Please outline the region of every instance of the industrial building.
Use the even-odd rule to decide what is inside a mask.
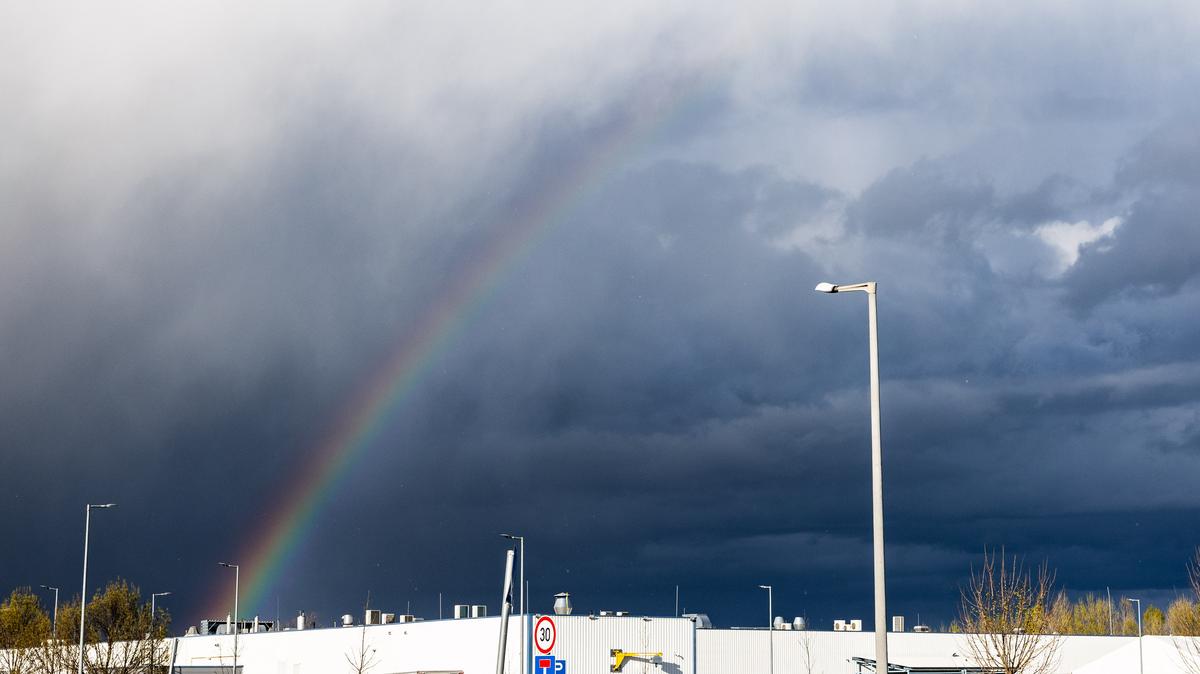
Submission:
[[[714,629],[703,616],[673,617],[613,615],[530,615],[510,617],[505,648],[505,671],[510,674],[705,674],[854,674],[874,671],[872,632],[831,630],[795,629],[799,624],[776,621],[777,628]],[[445,673],[486,674],[496,673],[501,617],[422,619],[371,612],[360,621],[347,615],[343,627],[314,629],[302,624],[279,631],[258,631],[238,635],[236,671],[241,674],[329,674],[341,672],[376,674]],[[1182,643],[1171,637],[1058,636],[1059,642],[1057,672],[1063,674],[1184,674]],[[909,631],[889,633],[890,671],[935,674],[983,672],[971,658],[965,635]],[[196,634],[172,639],[164,654],[177,674],[221,674],[234,672],[234,634]]]

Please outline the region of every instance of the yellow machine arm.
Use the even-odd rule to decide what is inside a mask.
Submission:
[[[626,652],[620,649],[611,649],[610,653],[614,661],[610,668],[610,672],[619,672],[626,661],[631,658],[662,658],[663,653],[647,653]]]

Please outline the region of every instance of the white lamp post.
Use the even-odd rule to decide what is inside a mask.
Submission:
[[[152,608],[151,614],[152,626],[157,617],[156,614],[156,598],[159,596],[167,596],[172,594],[171,590],[165,592],[153,593],[151,594],[152,604],[151,608]]]
[[[758,585],[759,588],[767,590],[768,594],[768,619],[769,641],[769,671],[773,674],[773,666],[774,662],[773,653],[773,590],[771,585]]]
[[[59,588],[42,584],[40,587],[46,589],[54,591],[54,605],[52,623],[52,629],[56,634],[57,630],[57,614],[58,602]]]
[[[219,562],[219,565],[227,568],[231,568],[235,570],[235,597],[233,619],[234,645],[233,660],[233,674],[237,674],[238,644],[239,627],[238,616],[238,607],[240,576],[240,565],[223,562]]]
[[[888,672],[884,556],[883,515],[882,464],[879,389],[876,282],[871,282],[841,285],[822,282],[815,287],[816,292],[835,293],[859,291],[866,292],[868,299],[872,442],[873,524],[876,663],[876,672]]]
[[[524,576],[524,549],[525,537],[502,532],[501,537],[511,540],[519,542],[520,556],[520,566],[519,574],[520,582],[519,599],[521,619],[521,645],[520,649],[521,657],[521,670],[523,674],[526,670],[525,642],[526,638],[525,633],[526,588]]]
[[[1137,604],[1137,610],[1139,658],[1139,672],[1144,672],[1144,667],[1142,645],[1143,640],[1142,637],[1142,615],[1140,599],[1126,598],[1126,601],[1133,602]]]
[[[106,509],[114,507],[114,503],[106,504],[87,504],[85,511],[85,532],[83,562],[83,571],[80,610],[80,625],[78,674],[84,674],[85,616],[87,597],[87,568],[90,526],[90,513],[92,509]]]

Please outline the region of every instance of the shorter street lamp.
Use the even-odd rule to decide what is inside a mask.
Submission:
[[[151,613],[152,623],[157,620],[156,607],[156,598],[159,596],[167,596],[172,594],[171,590],[165,592],[153,593],[151,594],[152,602],[152,609]]]
[[[1139,658],[1139,672],[1144,672],[1144,667],[1142,647],[1142,615],[1140,599],[1129,598],[1125,598],[1125,601],[1137,603],[1137,611]]]
[[[223,562],[219,562],[220,566],[235,569],[235,592],[233,622],[234,645],[233,660],[233,670],[236,674],[237,670],[238,646],[238,636],[240,631],[238,621],[238,599],[240,580],[240,565]]]
[[[57,632],[57,615],[59,588],[46,585],[40,585],[40,588],[51,590],[54,592],[54,603],[52,623],[52,628],[55,633]]]
[[[773,589],[771,585],[759,585],[758,588],[767,590],[768,594],[768,619],[769,641],[769,671],[773,673],[773,666],[774,662],[773,653]]]

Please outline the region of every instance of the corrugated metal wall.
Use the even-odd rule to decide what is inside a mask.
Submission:
[[[328,674],[354,672],[347,659],[355,659],[359,650],[365,647],[374,663],[368,674],[430,670],[460,670],[474,674],[494,674],[500,622],[499,617],[434,621],[239,635],[239,664],[246,674]],[[187,636],[178,640],[175,665],[232,665],[233,636]],[[520,673],[520,618],[512,618],[508,632],[506,666],[508,673]]]
[[[627,617],[550,616],[557,628],[557,640],[551,654],[567,661],[566,674],[608,674],[613,661],[611,654],[612,648],[634,653],[662,653],[661,661],[651,657],[640,657],[628,660],[622,665],[621,674],[698,674],[695,665],[693,631],[694,624],[690,619],[669,617]]]
[[[697,630],[699,674],[727,674],[731,672],[774,674],[854,674],[858,668],[850,661],[854,656],[874,660],[874,632],[736,630]],[[964,635],[936,633],[891,633],[889,637],[889,660],[894,664],[912,666],[933,663],[956,663],[969,666],[968,650]],[[1070,674],[1086,664],[1106,657],[1118,650],[1136,648],[1136,637],[1062,637],[1060,644],[1058,673]],[[773,667],[768,655],[773,646],[774,656]]]
[[[679,618],[552,616],[558,634],[550,654],[566,663],[565,674],[609,674],[614,647],[628,652],[663,653],[660,663],[649,657],[625,662],[621,674],[851,674],[857,671],[851,657],[875,658],[872,632],[791,631],[699,629],[688,619]],[[239,662],[246,674],[334,674],[354,671],[348,662],[364,644],[375,660],[368,674],[386,674],[427,670],[461,670],[469,674],[494,674],[500,618],[484,618],[242,635]],[[1063,637],[1060,653],[1059,674],[1132,674],[1137,661],[1137,639],[1133,637]],[[963,635],[894,633],[888,636],[892,664],[966,662],[967,646]],[[213,666],[232,664],[232,636],[200,636],[177,639],[176,665]],[[1182,672],[1170,637],[1146,638],[1146,671],[1164,674]],[[521,674],[521,617],[510,621],[506,667],[508,674]],[[537,617],[529,616],[528,674],[535,674],[532,629]]]
[[[857,671],[849,661],[852,656],[869,656],[874,647],[873,635],[869,633],[803,631],[710,629],[697,631],[699,674],[727,674],[731,672],[752,672],[758,674],[841,674]],[[769,657],[773,650],[774,658]]]

